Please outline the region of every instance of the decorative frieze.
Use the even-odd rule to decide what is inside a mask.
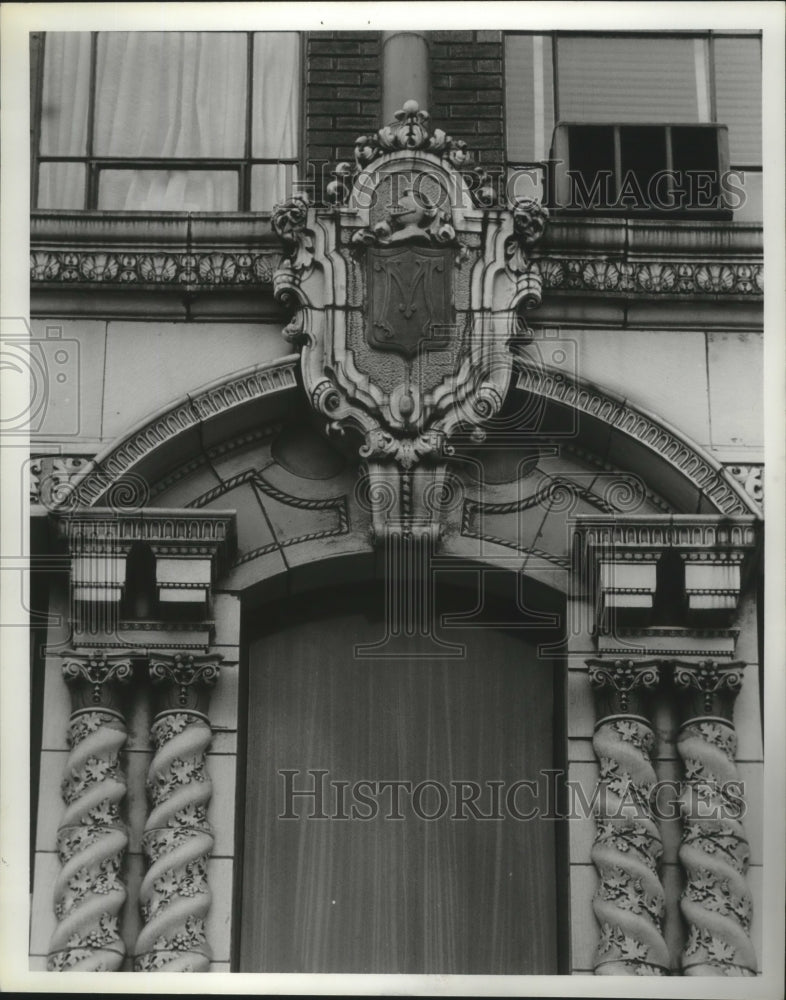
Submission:
[[[110,284],[143,288],[172,286],[187,290],[202,287],[271,287],[275,270],[281,259],[280,253],[275,251],[253,252],[232,252],[218,249],[200,253],[178,252],[156,253],[112,252],[73,248],[69,249],[34,249],[30,255],[30,279],[35,284],[75,284],[83,287]]]
[[[669,952],[663,936],[665,897],[657,866],[662,853],[661,835],[650,804],[656,776],[650,757],[656,743],[651,725],[643,710],[643,695],[654,690],[661,680],[657,661],[618,660],[587,660],[590,683],[596,694],[598,719],[593,736],[593,746],[600,768],[595,807],[596,831],[591,856],[600,880],[592,905],[601,928],[594,964],[596,975],[667,975],[670,967]]]
[[[34,249],[30,255],[30,277],[33,284],[94,286],[119,285],[124,287],[155,288],[247,287],[272,288],[276,269],[281,263],[280,252],[231,252],[220,250],[196,254],[173,251],[168,253],[124,253],[98,252],[76,249]],[[566,291],[629,297],[655,296],[663,298],[717,296],[755,298],[763,297],[763,265],[746,260],[712,263],[700,260],[675,262],[655,258],[630,262],[606,259],[602,256],[563,257],[549,255],[548,259],[533,259],[533,267],[548,292]],[[328,195],[340,201],[347,197],[346,173],[340,171],[336,179],[328,185]],[[348,166],[339,163],[337,171]]]
[[[735,762],[736,735],[732,720],[733,703],[742,685],[744,663],[720,663],[714,660],[673,662],[673,682],[680,695],[683,720],[676,745],[684,768],[680,805],[683,821],[683,834],[678,856],[688,879],[679,904],[688,927],[688,937],[681,956],[684,975],[755,976],[758,963],[751,939],[752,897],[745,878],[750,852],[742,820],[744,812],[743,787]]]
[[[129,653],[97,651],[93,653],[64,652],[63,676],[71,691],[72,711],[67,736],[69,751],[62,786],[65,813],[57,830],[57,852],[62,867],[54,888],[54,901],[57,924],[49,946],[48,970],[53,971],[115,971],[121,967],[126,949],[119,930],[120,913],[127,897],[122,868],[129,837],[120,810],[126,794],[126,781],[119,757],[127,736],[121,689],[128,687],[134,672]]]
[[[673,298],[687,296],[761,297],[763,293],[763,264],[749,259],[712,262],[700,259],[691,261],[658,259],[628,261],[607,259],[602,256],[567,257],[549,252],[548,258],[535,260],[534,264],[542,277],[544,288],[550,291],[567,291],[618,296],[652,296]]]
[[[211,899],[206,867],[213,845],[213,835],[206,811],[213,791],[205,759],[212,735],[208,717],[209,695],[218,678],[220,657],[215,655],[199,656],[178,653],[151,655],[149,672],[158,704],[150,736],[156,748],[148,772],[147,786],[151,808],[145,824],[142,846],[149,865],[140,889],[140,903],[144,925],[137,940],[135,965],[136,971],[207,971],[210,959],[204,923]]]

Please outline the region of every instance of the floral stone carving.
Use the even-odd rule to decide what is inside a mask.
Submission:
[[[679,858],[688,880],[680,902],[689,933],[681,958],[684,975],[747,976],[756,975],[757,961],[750,935],[753,901],[745,878],[750,852],[741,817],[744,806],[740,798],[741,786],[735,760],[736,736],[731,719],[732,704],[742,684],[742,663],[718,664],[713,661],[674,664],[674,683],[683,694],[685,714],[676,745],[685,769],[680,801],[684,826]]]
[[[653,661],[588,661],[590,682],[598,697],[600,718],[594,731],[593,746],[600,768],[596,807],[596,833],[591,855],[600,880],[592,905],[601,929],[594,965],[596,975],[667,975],[670,967],[669,952],[663,937],[664,893],[657,869],[662,850],[660,833],[649,802],[656,779],[650,756],[654,746],[654,735],[648,719],[639,713],[641,690],[653,690],[659,682],[659,668]]]
[[[68,733],[69,752],[61,789],[66,808],[58,830],[57,847],[61,870],[55,883],[54,901],[57,924],[49,945],[48,971],[115,971],[122,965],[126,948],[119,931],[119,917],[127,896],[122,877],[122,864],[128,841],[127,829],[120,815],[120,806],[126,794],[126,780],[120,765],[120,753],[128,737],[124,717],[119,708],[120,689],[131,681],[133,673],[130,657],[122,654],[83,654],[68,652],[62,672],[71,690],[73,708]]]
[[[206,713],[210,690],[217,682],[219,656],[172,655],[151,658],[150,677],[159,694],[160,705],[150,732],[156,749],[148,772],[147,786],[151,807],[145,826],[142,844],[149,866],[139,891],[144,926],[137,939],[135,967],[137,971],[207,971],[210,959],[203,921],[212,900],[207,878],[207,865],[214,841],[206,810],[213,790],[204,759],[213,734]]]

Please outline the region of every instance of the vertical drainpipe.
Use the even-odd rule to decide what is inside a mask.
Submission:
[[[396,112],[401,109],[406,101],[415,100],[422,111],[428,109],[430,98],[429,57],[426,33],[421,31],[389,31],[382,33],[382,114],[384,123],[393,121]]]

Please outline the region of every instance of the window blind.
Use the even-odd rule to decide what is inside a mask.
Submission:
[[[715,86],[716,90],[716,120],[729,125],[730,161],[732,165],[761,165],[761,155],[762,108],[760,42],[758,38],[727,37],[714,39]]]
[[[553,66],[551,37],[544,35],[514,35],[506,37],[505,60],[508,160],[526,162],[540,161],[548,155],[550,140],[554,124]]]
[[[563,121],[662,123],[690,123],[700,121],[695,48],[692,37],[664,38],[565,36],[557,40],[558,118]]]

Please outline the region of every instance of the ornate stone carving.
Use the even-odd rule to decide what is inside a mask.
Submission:
[[[442,210],[424,194],[410,187],[405,189],[397,206],[391,209],[383,220],[371,227],[358,230],[352,237],[353,245],[384,246],[401,243],[408,241],[416,243],[429,243],[437,246],[454,243],[456,238],[456,233],[450,221],[450,213]]]
[[[213,250],[198,253],[171,251],[166,253],[100,252],[75,248],[66,250],[54,249],[33,250],[30,255],[30,278],[34,284],[60,284],[177,287],[271,285],[274,271],[280,262],[280,254],[274,251],[253,252]]]
[[[30,253],[30,278],[33,285],[47,284],[114,285],[125,287],[146,286],[181,288],[209,286],[271,286],[282,255],[272,251],[256,252],[252,250],[233,252],[214,250],[207,253],[99,253],[75,248],[71,249],[36,249]],[[732,261],[719,265],[708,264],[703,260],[680,262],[654,258],[637,262],[609,261],[589,256],[578,258],[557,255],[535,259],[533,264],[547,291],[592,292],[628,297],[645,295],[667,298],[689,295],[699,298],[718,295],[760,299],[763,294],[763,264],[744,261]],[[351,169],[348,164],[338,164],[334,172],[340,175],[328,184],[327,193],[331,201],[341,203],[349,197]],[[491,204],[496,193],[491,185],[482,183],[473,194],[480,205]],[[367,142],[363,149],[372,149]]]
[[[207,714],[210,689],[217,683],[220,656],[170,655],[156,654],[150,658],[150,680],[158,690],[159,705],[150,734],[156,748],[148,773],[147,784],[151,807],[145,826],[142,844],[149,866],[139,893],[144,926],[137,940],[135,967],[137,971],[207,971],[210,959],[203,921],[212,900],[207,877],[207,865],[214,841],[206,811],[213,790],[204,758],[212,736]]]
[[[630,261],[610,260],[588,256],[578,258],[561,256],[559,252],[534,262],[542,277],[544,287],[551,291],[576,291],[600,293],[628,297],[645,295],[661,297],[719,295],[760,298],[763,293],[763,264],[746,261],[730,261],[723,264],[708,264],[705,260],[683,261],[660,259]]]
[[[375,135],[365,135],[358,138],[355,145],[355,159],[358,169],[364,169],[386,153],[398,151],[424,151],[447,160],[453,168],[460,168],[468,161],[466,142],[455,140],[440,129],[431,129],[429,112],[420,109],[416,101],[410,100],[394,116],[394,122],[379,129]]]
[[[309,204],[307,196],[303,193],[298,193],[284,203],[275,206],[272,217],[272,226],[283,242],[292,248],[291,257],[281,263],[278,267],[290,266],[296,271],[308,267],[313,260],[314,250],[313,234],[307,229]]]
[[[740,483],[747,494],[757,505],[762,506],[764,501],[764,464],[748,464],[744,465],[732,464],[726,464],[725,468],[730,476],[736,481]]]
[[[655,689],[660,681],[660,673],[657,661],[640,661],[622,658],[613,660],[587,660],[590,684],[596,692],[606,691],[613,705],[613,711],[625,714],[632,710],[638,703],[637,696],[642,689],[651,691]]]
[[[656,776],[650,757],[655,741],[649,721],[641,712],[641,693],[655,689],[661,677],[656,661],[611,660],[587,660],[590,682],[596,693],[599,712],[592,744],[600,766],[596,812],[596,833],[591,855],[600,880],[592,905],[601,929],[594,965],[596,975],[667,975],[670,967],[669,952],[663,937],[664,893],[657,869],[662,850],[661,835],[652,812],[650,799]]]
[[[439,511],[417,490],[441,491],[451,453],[449,440],[460,432],[483,437],[482,425],[500,410],[508,388],[512,365],[509,343],[518,329],[517,307],[539,302],[540,279],[522,253],[513,267],[516,248],[533,244],[545,225],[545,212],[533,203],[521,204],[514,211],[477,209],[458,170],[467,153],[440,130],[430,131],[428,115],[409,101],[392,124],[358,140],[354,178],[344,164],[337,168],[331,197],[346,204],[322,211],[297,198],[274,211],[274,224],[284,240],[297,248],[275,274],[275,295],[297,305],[288,335],[302,345],[303,382],[313,408],[325,418],[328,431],[344,438],[366,460],[371,496],[388,505],[374,512],[374,536],[379,540],[398,525],[408,532],[423,517],[423,535],[439,536]],[[410,475],[423,465],[424,475]]]
[[[52,456],[41,456],[31,461],[30,494],[30,504],[41,504],[50,509],[68,508],[75,481],[88,465],[89,459],[83,456],[74,456],[54,455]]]
[[[684,662],[678,661],[674,662],[673,677],[676,687],[693,695],[693,699],[689,702],[690,710],[696,716],[720,715],[731,718],[731,707],[742,686],[744,666],[740,661],[724,662],[709,659],[696,662]]]
[[[61,870],[54,887],[54,900],[57,925],[49,945],[48,970],[53,971],[115,971],[121,967],[126,948],[119,931],[119,917],[127,895],[121,871],[129,836],[119,811],[126,792],[126,782],[119,759],[127,734],[120,693],[133,677],[132,661],[126,653],[64,653],[63,672],[72,696],[72,711],[68,733],[69,750],[62,787],[66,810],[58,828],[57,847]]]
[[[720,663],[711,660],[695,662],[675,661],[673,677],[677,689],[683,693],[683,721],[676,745],[685,769],[680,801],[684,827],[679,857],[688,881],[679,903],[690,932],[681,956],[684,975],[755,976],[756,956],[750,937],[752,898],[745,879],[750,851],[741,818],[743,814],[742,788],[735,762],[736,736],[731,718],[734,699],[741,687],[744,663]]]

